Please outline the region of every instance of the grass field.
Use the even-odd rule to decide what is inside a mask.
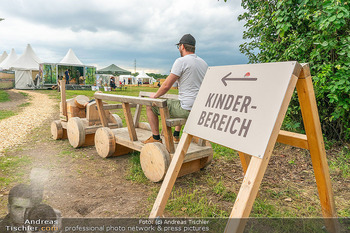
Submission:
[[[315,183],[309,151],[277,144],[253,207],[250,217],[288,218],[301,217],[322,217],[321,208]],[[197,217],[228,217],[236,198],[243,176],[238,154],[235,150],[212,143],[214,158],[212,163],[201,175],[195,174],[182,177],[176,184],[166,207],[166,216]],[[349,143],[338,146],[332,145],[327,151],[327,155],[336,202],[337,213],[339,217],[350,218],[349,190],[344,190],[344,184],[350,183],[350,154]],[[126,182],[133,182],[144,185],[152,190],[152,194],[148,198],[148,213],[155,199],[159,189],[144,176],[140,165],[139,152],[134,152],[128,159],[127,175],[125,177]],[[30,159],[26,157],[16,158],[0,158],[2,174],[9,174],[11,170],[16,170],[31,163]],[[119,90],[104,93],[133,96],[138,96],[140,91],[156,92],[157,88],[141,87],[129,87],[124,91]],[[91,160],[94,158],[84,156],[81,151],[70,149],[60,151],[59,156],[64,157],[68,155],[75,160],[87,159]],[[86,91],[66,90],[67,98],[71,98],[78,95],[85,95],[93,99],[94,91]],[[6,175],[4,179],[0,179],[1,186],[21,179],[21,173],[13,176]],[[48,94],[53,99],[60,100],[60,93],[53,90],[41,90],[37,92]],[[141,116],[141,121],[148,121],[144,110]],[[125,124],[122,110],[115,112],[122,118]],[[177,94],[178,90],[173,89],[168,93]],[[78,171],[83,174],[83,170]]]
[[[319,216],[320,206],[308,206],[302,203],[302,198],[297,185],[287,185],[284,190],[267,189],[264,195],[258,196],[254,204],[251,216],[260,217],[265,217],[269,216],[276,217],[294,217],[302,215],[306,217]],[[211,200],[210,195],[205,195],[201,197],[204,191],[191,184],[196,181],[189,181],[190,189],[176,189],[168,203],[167,210],[177,217],[185,214],[189,216],[208,217],[227,217],[230,213],[217,203]],[[228,186],[227,181],[225,177],[215,178],[208,174],[207,178],[199,182],[209,187],[205,190],[220,200],[223,200],[233,204],[237,195],[232,188]],[[332,173],[337,173],[345,179],[349,181],[350,152],[346,145],[330,157],[330,168]],[[144,175],[140,166],[139,153],[134,151],[134,155],[130,157],[130,170],[127,179],[132,181],[146,184],[149,182]],[[218,160],[221,163],[232,163],[233,160],[239,160],[238,153],[232,149],[228,148],[212,143],[214,154],[214,160]],[[130,87],[126,90],[120,90],[104,93],[133,96],[138,96],[140,91],[156,92],[157,88],[143,87]],[[94,91],[86,91],[66,90],[67,98],[71,98],[77,95],[85,95],[93,98]],[[339,216],[344,217],[350,217],[350,212],[349,205],[344,205],[339,212]],[[298,166],[297,159],[288,158],[286,162],[291,166]],[[60,99],[60,93],[53,91],[45,91],[55,98]],[[294,208],[289,205],[283,206],[284,203],[288,203],[289,198],[296,200]],[[123,120],[124,126],[125,124],[122,109],[116,112]],[[141,121],[148,121],[144,110],[141,115]],[[169,94],[177,94],[179,90],[171,89]],[[277,200],[281,205],[276,205]],[[183,207],[188,205],[190,207]]]
[[[11,100],[9,98],[9,94],[3,90],[0,90],[0,102],[5,102]]]
[[[18,105],[16,109],[14,110],[0,110],[0,120],[3,119],[13,116],[18,114],[22,109],[30,104],[31,103],[28,102]],[[5,102],[11,101],[9,94],[5,91],[4,90],[0,90],[0,103]],[[23,92],[19,92],[24,98],[28,98],[28,94],[27,94]]]

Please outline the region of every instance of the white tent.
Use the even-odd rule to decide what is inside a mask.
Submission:
[[[32,75],[32,71],[38,71],[39,69],[39,63],[41,63],[41,61],[39,57],[37,57],[30,44],[28,44],[23,54],[12,64],[10,69],[15,70],[15,88],[18,89],[29,89],[34,88],[34,84]]]
[[[8,55],[6,51],[5,50],[1,56],[0,57],[0,65],[1,63],[1,62],[5,60],[6,59]]]
[[[40,58],[36,55],[30,44],[28,44],[25,51],[24,52],[16,61],[11,64],[10,69],[17,70],[39,70],[39,63],[41,63],[41,62]]]
[[[119,81],[122,82],[123,85],[125,82],[125,85],[132,84],[136,84],[137,82],[136,83],[136,78],[134,76],[130,75],[120,75],[119,77]]]
[[[136,78],[137,78],[137,81],[141,81],[143,83],[147,83],[151,84],[156,81],[154,80],[155,79],[149,76],[143,71],[142,70]]]
[[[3,70],[8,70],[11,66],[18,58],[18,57],[14,49],[12,48],[11,52],[10,53],[0,64],[0,68],[5,69]]]
[[[61,64],[78,65],[83,66],[83,64],[77,57],[72,49],[69,49],[67,53],[64,58],[60,61]]]

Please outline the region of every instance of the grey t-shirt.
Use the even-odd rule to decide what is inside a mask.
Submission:
[[[201,58],[194,54],[190,54],[183,57],[176,59],[171,69],[171,73],[179,77],[178,81],[179,85],[179,98],[182,108],[186,110],[191,110],[192,107],[201,85],[208,67],[207,63]]]

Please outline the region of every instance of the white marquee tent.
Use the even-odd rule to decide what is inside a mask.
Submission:
[[[137,81],[141,81],[143,83],[147,83],[151,84],[156,81],[155,80],[154,78],[149,76],[143,71],[142,70],[136,78],[137,78]]]
[[[10,53],[0,64],[0,68],[6,70],[8,70],[11,66],[18,58],[18,57],[14,49],[12,48],[11,52]]]
[[[7,58],[8,55],[6,51],[4,51],[2,55],[0,57],[0,65],[2,62],[3,61]]]
[[[137,84],[136,78],[134,76],[130,75],[120,75],[119,77],[119,81],[123,83],[122,84],[128,85],[129,84]]]
[[[60,64],[74,65],[83,66],[83,64],[78,58],[75,54],[73,50],[71,49],[70,48],[64,58],[60,61]]]
[[[12,63],[10,69],[14,70],[15,72],[15,88],[18,89],[31,89],[35,86],[34,85],[32,74],[32,71],[38,71],[39,69],[39,63],[42,63],[41,62],[40,58],[36,55],[32,48],[30,44],[28,44],[25,51],[24,52],[16,61]]]

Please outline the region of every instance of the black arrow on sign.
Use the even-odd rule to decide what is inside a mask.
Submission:
[[[232,74],[232,72],[231,72],[229,73],[222,78],[221,80],[225,86],[227,86],[227,82],[225,81],[255,81],[258,79],[256,78],[226,78]]]

